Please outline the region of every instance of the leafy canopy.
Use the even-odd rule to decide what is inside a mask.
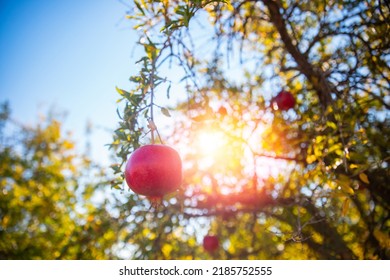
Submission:
[[[108,187],[107,178],[107,172],[93,163],[88,157],[77,154],[72,140],[62,132],[61,123],[58,119],[43,119],[37,127],[29,127],[16,122],[10,117],[10,111],[7,105],[3,105],[0,114],[0,259],[114,259],[119,257],[116,247],[120,241],[120,235],[124,227],[124,216],[114,214],[114,209],[120,207],[120,201],[104,193],[104,189]]]
[[[140,145],[151,142],[164,142],[177,148],[182,156],[185,168],[183,185],[176,195],[166,198],[163,209],[148,209],[147,199],[130,194],[133,232],[129,240],[135,247],[134,258],[173,258],[272,259],[385,259],[389,257],[389,97],[389,26],[387,22],[390,7],[381,1],[136,1],[128,15],[139,35],[139,42],[144,54],[137,62],[139,73],[131,78],[131,90],[118,89],[123,110],[111,147],[116,151],[120,162],[113,167],[117,177],[112,186],[123,189],[123,167],[130,153]],[[287,111],[273,110],[272,100],[280,90],[289,90],[294,96],[298,105]],[[208,256],[198,245],[208,232],[218,235],[222,246],[214,256]],[[169,110],[155,100],[164,94],[179,101]],[[160,123],[169,123],[169,128],[162,130]]]

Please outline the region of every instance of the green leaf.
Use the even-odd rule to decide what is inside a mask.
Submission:
[[[120,185],[116,184],[114,185],[113,185],[110,187],[118,190],[121,190],[122,189]]]
[[[132,76],[128,79],[132,82],[139,83],[141,81],[141,77],[137,76]]]
[[[140,3],[137,2],[139,1],[134,1],[134,3],[137,7],[140,12],[144,15],[145,15],[145,13]]]
[[[112,167],[111,168],[114,172],[114,174],[120,173],[121,171],[120,166],[118,164],[114,164],[110,166]]]
[[[119,109],[118,107],[116,110],[118,116],[122,121],[123,119],[123,118],[120,114]]]
[[[167,89],[167,98],[170,99],[170,93],[171,87],[171,83],[170,83]]]
[[[115,133],[119,140],[127,141],[127,134],[121,129],[117,129],[115,132]]]
[[[137,64],[141,62],[144,62],[144,65],[149,59],[149,58],[145,56],[143,57],[134,63]]]
[[[162,114],[168,117],[171,117],[169,110],[163,107],[161,109]]]

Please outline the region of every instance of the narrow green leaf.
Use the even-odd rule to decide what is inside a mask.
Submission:
[[[128,79],[132,82],[139,83],[141,81],[141,77],[137,76],[132,76]]]
[[[144,64],[150,59],[146,56],[143,57],[134,63],[137,64],[141,62],[144,62]]]
[[[139,1],[134,1],[135,4],[140,12],[144,15],[145,15],[145,13],[140,3],[137,2]]]
[[[122,189],[120,185],[112,185],[112,188],[120,190]]]
[[[121,171],[120,166],[118,164],[114,164],[110,166],[112,167],[111,168],[114,172],[114,174],[120,173]]]
[[[171,87],[171,83],[170,83],[167,89],[167,98],[170,99],[170,93]]]
[[[161,109],[162,114],[168,117],[171,117],[169,110],[163,107]]]
[[[118,116],[122,121],[123,119],[123,118],[120,114],[119,109],[118,107],[116,110]]]

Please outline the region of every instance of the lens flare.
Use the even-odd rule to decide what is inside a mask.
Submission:
[[[222,132],[217,130],[212,130],[208,129],[204,130],[198,132],[196,139],[197,145],[197,149],[199,153],[199,167],[203,169],[209,168],[211,166],[216,163],[223,158],[224,150],[228,148],[228,140],[226,135]]]
[[[198,138],[198,144],[201,149],[202,154],[205,155],[216,155],[223,148],[227,141],[226,142],[226,137],[222,132],[218,131],[203,131],[199,133]]]

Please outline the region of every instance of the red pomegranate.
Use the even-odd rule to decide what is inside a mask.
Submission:
[[[217,236],[210,235],[206,235],[203,240],[203,246],[206,251],[210,253],[212,253],[218,249],[219,245],[219,240]]]
[[[131,155],[127,163],[125,171],[125,178],[128,185],[135,193],[152,198],[161,198],[165,195],[178,189],[181,184],[182,178],[182,165],[180,157],[176,150],[166,145],[154,144],[143,146],[135,150]]]
[[[274,108],[277,109],[284,111],[286,111],[294,107],[296,102],[294,96],[288,91],[286,91],[282,90],[273,100]],[[276,103],[276,107],[275,105]]]
[[[222,116],[226,116],[227,114],[227,109],[223,106],[219,107],[219,108],[217,112]]]

